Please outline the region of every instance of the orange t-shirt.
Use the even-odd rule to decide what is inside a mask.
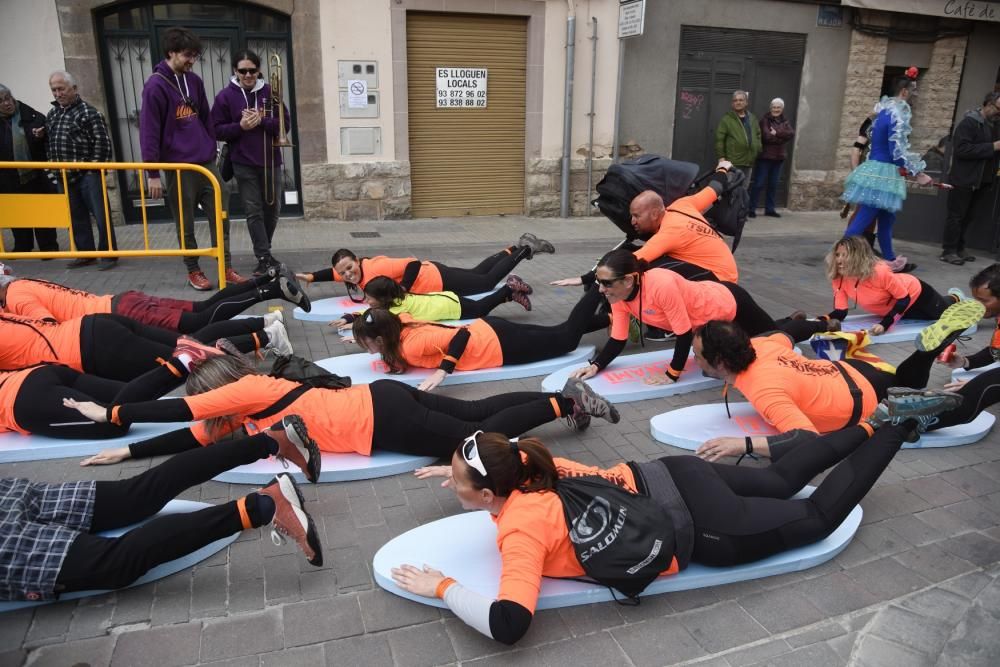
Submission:
[[[99,296],[83,291],[48,282],[28,279],[18,279],[8,284],[5,311],[12,314],[31,319],[54,319],[61,322],[81,317],[89,314],[112,313],[112,295]]]
[[[264,375],[248,375],[228,385],[183,399],[187,404],[196,420],[227,416],[233,417],[233,429],[242,423],[251,435],[263,431],[287,415],[299,415],[304,419],[310,434],[322,451],[340,453],[355,452],[366,456],[371,454],[374,425],[372,400],[369,385],[356,385],[343,389],[331,389],[315,388],[305,392],[283,410],[257,421],[248,416],[265,410],[298,386],[296,382]],[[196,439],[203,444],[209,444],[226,433],[210,433],[203,422],[199,422],[190,428]]]
[[[44,362],[60,363],[83,373],[80,338],[82,318],[78,318],[64,322],[31,319],[3,314],[0,318],[0,369],[18,369]]]
[[[515,602],[534,613],[543,577],[585,577],[585,572],[578,560],[570,540],[562,503],[554,491],[524,493],[514,490],[494,520],[497,526],[497,545],[501,553],[502,567],[498,599]],[[606,470],[560,458],[554,458],[560,477],[598,475],[632,492],[636,492],[634,477],[628,465],[623,463]],[[677,574],[678,568],[675,557],[670,566],[663,574]]]
[[[689,281],[670,269],[652,269],[642,275],[641,295],[629,301],[620,301],[612,304],[612,337],[618,340],[627,340],[630,316],[640,317],[644,323],[682,335],[711,320],[731,321],[735,318],[737,305],[733,294],[725,285],[712,281]]]
[[[674,258],[712,271],[720,281],[738,283],[738,269],[731,251],[723,239],[705,219],[701,212],[708,209],[717,199],[717,195],[711,187],[707,187],[696,194],[678,199],[669,206],[662,217],[658,231],[638,250],[634,253],[636,257],[651,262],[666,254]]]
[[[854,300],[857,306],[865,311],[883,318],[893,307],[898,299],[909,296],[911,300],[907,310],[915,303],[922,290],[919,279],[912,275],[904,273],[893,273],[886,262],[878,261],[872,276],[863,280],[849,277],[836,278],[832,283],[835,310],[846,310],[850,308],[850,300]]]
[[[417,258],[392,258],[385,256],[360,259],[362,277],[359,286],[363,289],[369,281],[378,276],[384,276],[392,279],[397,282],[401,282],[407,266]],[[439,269],[432,263],[428,261],[422,261],[417,277],[408,292],[421,294],[443,291],[443,283]],[[344,282],[343,278],[334,268],[333,273],[335,282]]]
[[[29,374],[39,367],[30,368],[8,371],[0,371],[0,431],[14,431],[26,435],[31,434],[19,426],[14,418],[14,402],[22,385]]]
[[[403,326],[401,338],[401,351],[408,364],[420,368],[438,368],[447,353],[449,344],[460,328],[428,324],[415,326]],[[503,365],[503,355],[496,332],[483,319],[477,319],[466,326],[470,333],[470,337],[464,351],[456,363],[456,370],[469,370],[499,367]],[[400,318],[405,324],[414,320],[407,314],[401,314]]]
[[[831,361],[806,359],[794,352],[792,342],[786,335],[780,333],[751,339],[751,343],[758,357],[745,371],[738,375],[733,385],[746,397],[762,417],[781,432],[800,429],[821,433],[843,429],[853,410],[854,402],[844,377]],[[861,419],[873,414],[878,402],[874,389],[861,373],[845,363],[844,368],[862,391],[862,404]]]

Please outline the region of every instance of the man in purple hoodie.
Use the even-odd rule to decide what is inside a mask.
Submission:
[[[161,44],[166,58],[156,65],[143,90],[140,120],[140,140],[143,162],[168,162],[197,164],[209,170],[221,181],[215,162],[216,143],[210,117],[210,108],[202,79],[190,71],[202,52],[200,39],[190,30],[180,27],[166,29]],[[182,219],[184,248],[198,248],[193,224],[196,207],[199,203],[208,216],[212,244],[217,245],[213,187],[203,175],[189,171],[166,171],[162,180],[157,172],[150,172],[149,195],[154,199],[164,195],[175,221],[180,242]],[[212,285],[200,268],[198,256],[185,256],[184,260],[188,273],[188,281],[192,288],[203,291],[212,289]],[[246,280],[232,269],[229,248],[229,219],[223,219],[223,236],[227,282],[240,283]],[[181,201],[177,197],[178,180],[180,181]],[[226,195],[223,189],[223,209],[226,205]]]

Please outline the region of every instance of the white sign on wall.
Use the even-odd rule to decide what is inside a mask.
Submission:
[[[436,108],[487,108],[487,69],[483,68],[453,67],[436,67]]]
[[[642,36],[644,27],[645,0],[620,0],[618,31],[618,36],[620,39],[634,36]]]
[[[366,80],[352,80],[348,80],[348,86],[347,90],[348,96],[348,108],[353,109],[365,109],[368,105],[368,89]]]

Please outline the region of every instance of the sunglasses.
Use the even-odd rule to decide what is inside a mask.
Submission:
[[[239,74],[243,75],[252,74],[257,74],[259,69],[253,68],[241,68],[236,70]]]
[[[623,280],[625,276],[614,277],[616,278],[604,279],[595,279],[598,284],[603,287],[608,288],[612,287],[615,283]]]
[[[463,460],[485,478],[487,474],[485,466],[479,454],[478,449],[477,436],[484,433],[481,429],[477,431],[465,439],[461,449]]]

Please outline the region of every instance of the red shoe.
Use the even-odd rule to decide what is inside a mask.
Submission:
[[[515,274],[509,274],[505,282],[506,286],[510,288],[514,292],[520,292],[529,295],[533,293],[533,288],[519,276]]]
[[[323,560],[321,545],[313,520],[303,507],[304,501],[293,478],[284,473],[277,476],[267,487],[260,489],[257,493],[268,496],[274,501],[275,511],[271,524],[271,539],[277,545],[283,544],[286,537],[293,539],[305,555],[310,564],[321,567]]]
[[[208,291],[213,289],[212,285],[205,274],[199,269],[197,269],[188,273],[188,284],[194,289],[200,291]]]
[[[317,443],[310,437],[305,423],[299,415],[287,415],[279,422],[273,425],[268,429],[267,433],[278,445],[277,457],[286,467],[289,462],[297,466],[308,481],[314,483],[318,482],[321,471],[321,456]]]
[[[247,282],[247,279],[243,277],[238,273],[231,267],[226,268],[225,277],[227,284],[242,284]]]
[[[187,336],[180,336],[177,340],[175,348],[173,352],[173,357],[179,357],[186,354],[189,359],[188,366],[189,371],[193,370],[207,359],[215,357],[224,356],[225,352],[217,347],[206,345],[194,339]]]

